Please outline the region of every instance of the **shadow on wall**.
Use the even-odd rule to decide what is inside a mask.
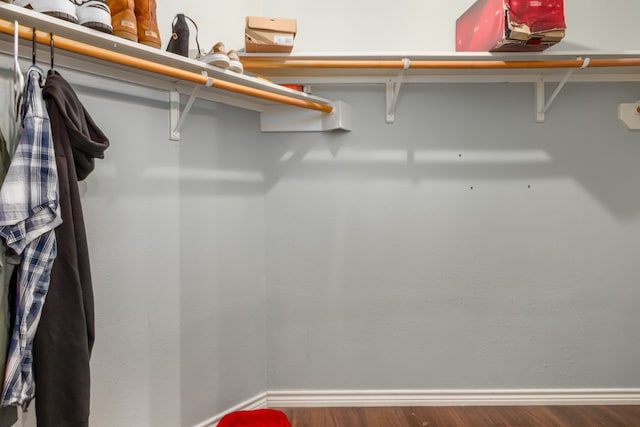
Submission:
[[[190,182],[179,190],[191,194],[262,194],[275,186],[282,179],[375,179],[406,180],[416,185],[444,180],[459,182],[461,186],[478,189],[489,183],[517,183],[524,189],[552,180],[574,180],[610,211],[623,218],[636,216],[640,209],[640,198],[633,197],[640,173],[637,162],[640,152],[637,133],[627,130],[617,118],[617,103],[635,101],[639,97],[635,85],[616,83],[569,83],[562,91],[547,113],[545,123],[534,123],[533,84],[405,85],[402,89],[394,125],[384,123],[384,94],[382,86],[358,86],[347,90],[328,87],[318,95],[331,99],[344,99],[353,105],[353,133],[259,133],[259,114],[205,101],[197,101],[184,126],[181,141],[168,145],[168,99],[164,91],[143,91],[142,95],[132,94],[117,89],[87,87],[74,83],[79,93],[145,106],[144,115],[125,129],[109,123],[121,122],[116,113],[108,111],[96,118],[108,132],[113,142],[107,155],[118,162],[105,162],[95,173],[122,182],[121,189],[126,193],[163,196],[167,187],[161,183]],[[136,140],[144,135],[157,139],[158,150],[150,151]],[[180,153],[179,165],[164,160],[171,150]],[[65,71],[73,82],[74,72]],[[158,116],[167,118],[158,124]],[[556,86],[549,84],[548,93]]]
[[[384,123],[384,92],[382,86],[359,86],[346,90],[327,87],[319,95],[329,99],[344,99],[353,106],[353,131],[322,133],[259,133],[259,114],[205,101],[196,102],[183,128],[181,141],[172,144],[180,157],[178,169],[172,164],[164,165],[156,153],[137,152],[135,141],[126,140],[133,155],[121,156],[114,171],[98,171],[122,182],[127,191],[150,195],[163,192],[163,182],[189,182],[179,190],[184,194],[263,194],[283,179],[376,179],[405,180],[415,185],[444,181],[459,182],[461,186],[478,189],[489,183],[510,183],[528,190],[542,182],[574,180],[617,217],[634,217],[640,210],[640,201],[635,195],[634,182],[639,182],[640,170],[637,165],[640,149],[636,132],[627,130],[617,117],[617,105],[622,102],[633,102],[639,98],[635,85],[619,83],[570,83],[564,88],[547,113],[545,123],[536,123],[534,117],[534,89],[532,84],[512,84],[406,85],[402,88],[394,125]],[[133,96],[116,95],[129,104],[142,103],[161,110],[167,121],[159,124],[156,115],[151,116],[159,148],[167,152],[168,127],[167,104],[161,99],[151,101]],[[137,123],[134,135],[140,134],[147,123]],[[98,90],[97,96],[110,96]],[[549,84],[547,94],[556,86]],[[122,140],[129,131],[117,136]]]
[[[75,84],[82,96],[92,96],[136,107],[135,120],[124,121],[116,108],[110,108],[101,115],[96,112],[96,119],[108,133],[111,143],[106,159],[96,173],[116,185],[120,190],[118,197],[125,195],[151,197],[161,197],[174,195],[175,186],[180,182],[180,193],[187,195],[259,195],[264,193],[263,152],[267,147],[259,143],[259,116],[253,112],[201,100],[196,102],[187,117],[179,141],[169,141],[169,113],[168,94],[163,91],[139,89],[129,94],[121,88],[127,84],[116,83],[114,90],[87,87]],[[182,97],[182,110],[187,97]]]
[[[269,148],[265,177],[267,192],[283,179],[378,179],[407,181],[415,185],[454,182],[467,189],[480,189],[487,186],[506,185],[527,191],[542,183],[574,181],[587,191],[602,205],[621,218],[636,217],[640,211],[640,198],[635,197],[640,176],[640,144],[637,133],[628,130],[617,118],[617,104],[623,102],[633,102],[638,98],[637,87],[623,84],[600,84],[568,83],[547,113],[545,123],[535,123],[533,84],[459,85],[406,85],[403,89],[394,124],[384,124],[384,93],[382,89],[349,91],[347,101],[353,104],[353,133],[262,135]],[[345,99],[345,93],[330,92],[319,94],[330,99]],[[547,94],[556,86],[548,85]]]

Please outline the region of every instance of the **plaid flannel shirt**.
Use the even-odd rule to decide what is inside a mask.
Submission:
[[[1,406],[20,405],[24,410],[35,395],[32,365],[32,346],[48,288],[51,269],[57,252],[54,230],[61,222],[58,193],[58,179],[49,119],[43,99],[41,85],[44,80],[44,74],[38,66],[32,66],[27,73],[27,82],[24,90],[21,114],[23,130],[10,166],[0,190],[0,236],[6,240],[7,246],[23,257],[21,263],[17,268],[17,282],[15,323],[11,333],[5,371],[4,384],[0,401]]]

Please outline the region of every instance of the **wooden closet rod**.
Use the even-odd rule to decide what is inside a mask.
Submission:
[[[287,96],[249,87],[239,84],[209,77],[196,73],[115,52],[59,36],[53,35],[53,40],[56,48],[62,49],[88,56],[131,67],[188,81],[205,85],[209,84],[213,87],[262,99],[328,113],[334,109],[331,105],[305,100],[293,98]],[[36,42],[49,45],[51,37],[49,32],[36,31]],[[13,23],[0,18],[0,31],[12,35],[14,31]],[[19,36],[24,39],[32,40],[32,28],[19,25]]]
[[[509,60],[505,61],[495,60],[410,60],[408,69],[516,69],[539,68],[581,68],[586,64],[584,59],[549,59],[547,60]],[[246,69],[300,68],[358,68],[381,69],[402,69],[406,66],[404,60],[345,60],[337,59],[327,60],[270,58],[255,58],[245,55],[242,59],[243,64]],[[611,59],[590,59],[587,67],[613,67],[640,66],[640,58],[615,58]]]

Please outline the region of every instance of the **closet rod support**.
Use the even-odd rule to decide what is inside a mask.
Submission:
[[[633,103],[623,103],[619,104],[618,109],[618,117],[625,125],[629,130],[640,130],[640,100]]]
[[[558,84],[548,100],[545,100],[544,78],[540,75],[536,83],[536,122],[540,123],[545,121],[545,114],[560,92],[576,70],[579,69],[584,69],[588,67],[590,63],[590,58],[585,58],[579,68],[572,68],[567,71],[562,79]]]
[[[386,84],[386,123],[390,124],[395,122],[395,114],[401,87],[403,82],[404,72],[409,69],[411,63],[410,59],[406,57],[402,59],[403,63],[403,68],[395,80],[389,79]]]
[[[174,141],[179,141],[181,138],[181,130],[188,115],[195,101],[200,90],[204,86],[200,85],[195,85],[191,93],[183,111],[180,111],[180,94],[177,89],[170,91],[169,95],[170,97],[170,139]],[[210,77],[204,87],[208,87],[212,85],[213,79]],[[206,76],[206,72],[201,73]]]

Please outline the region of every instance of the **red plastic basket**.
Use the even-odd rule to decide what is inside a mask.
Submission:
[[[249,410],[235,411],[224,415],[217,425],[217,427],[291,427],[288,419],[285,413],[281,411],[273,409],[257,409],[255,410]]]

